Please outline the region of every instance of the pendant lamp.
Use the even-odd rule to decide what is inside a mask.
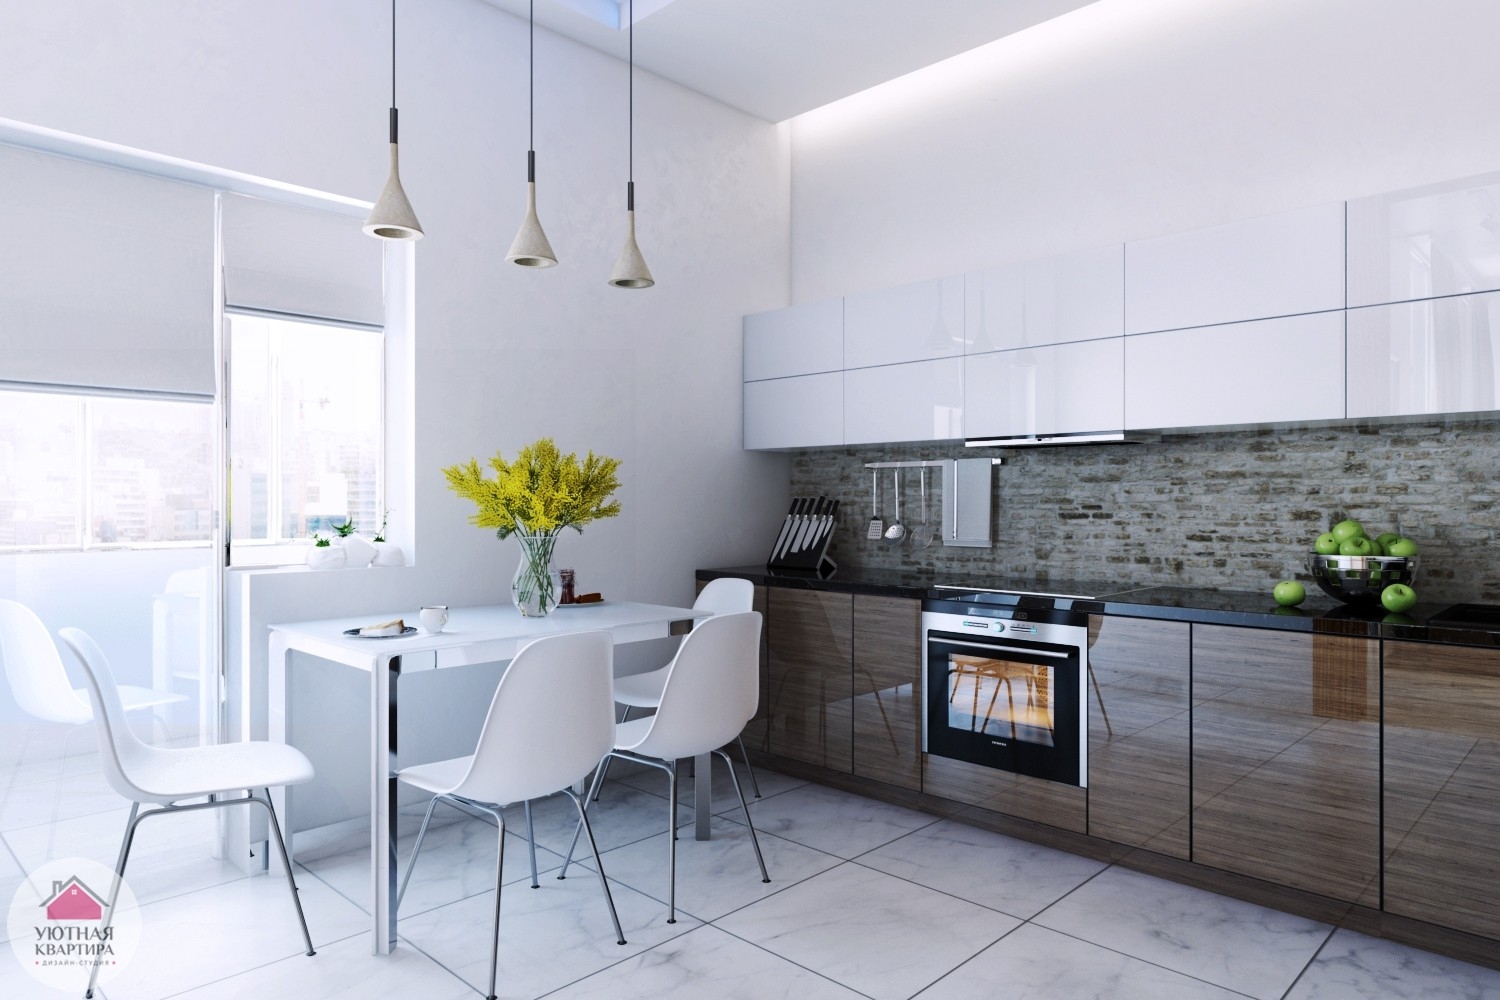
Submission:
[[[420,240],[424,234],[400,182],[398,147],[398,114],[396,106],[396,0],[392,0],[392,23],[391,28],[392,50],[391,62],[392,76],[392,97],[389,112],[389,145],[390,173],[384,189],[362,228],[365,233],[377,238],[393,240]]]
[[[608,281],[610,285],[622,288],[647,288],[654,285],[654,279],[642,256],[636,241],[633,172],[633,33],[634,27],[633,0],[629,1],[628,16],[630,20],[629,31],[629,162],[627,192],[627,237]]]
[[[529,23],[529,146],[527,160],[527,210],[520,229],[505,260],[524,267],[546,268],[557,265],[557,258],[541,226],[536,211],[535,180],[534,121],[534,0],[531,0]]]

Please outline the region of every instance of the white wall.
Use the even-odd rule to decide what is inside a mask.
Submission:
[[[392,519],[414,518],[419,560],[407,570],[260,576],[253,587],[253,615],[231,628],[231,654],[252,656],[252,685],[263,682],[265,622],[506,600],[516,547],[467,524],[470,507],[445,488],[440,468],[551,434],[564,449],[593,450],[622,459],[622,515],[559,543],[558,563],[576,567],[581,588],[652,602],[691,603],[693,568],[759,560],[789,493],[786,459],[740,450],[740,316],[788,301],[788,131],[641,72],[636,77],[636,172],[639,242],[659,284],[648,291],[615,290],[604,283],[623,238],[626,155],[626,65],[540,29],[537,33],[537,145],[541,219],[563,263],[548,271],[526,271],[503,261],[524,209],[526,133],[526,24],[478,0],[409,0],[399,5],[399,92],[403,180],[427,233],[416,252],[415,510],[393,510]],[[50,0],[0,5],[0,116],[341,194],[373,200],[385,178],[390,9],[372,0]]]
[[[980,49],[793,120],[793,300],[806,301],[1042,255],[1154,235],[1500,169],[1500,131],[1489,126],[1500,103],[1500,74],[1494,71],[1493,41],[1500,33],[1500,5],[1484,0],[1103,0]]]

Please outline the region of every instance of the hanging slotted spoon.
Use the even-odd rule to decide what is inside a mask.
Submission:
[[[894,469],[893,476],[895,503],[895,519],[891,525],[885,529],[884,537],[886,544],[891,547],[898,547],[906,536],[907,530],[901,522],[900,511],[900,469]]]

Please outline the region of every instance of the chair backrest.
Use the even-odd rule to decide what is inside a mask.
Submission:
[[[72,688],[59,652],[45,625],[29,607],[12,600],[0,599],[0,656],[11,691],[19,707],[28,714],[44,721],[73,724],[87,723],[93,717],[89,706]]]
[[[116,792],[134,801],[143,801],[149,796],[131,781],[128,775],[131,763],[149,751],[130,728],[126,720],[124,706],[118,691],[112,670],[102,650],[91,636],[76,627],[66,627],[59,630],[59,637],[82,664],[91,701],[96,708],[101,767],[107,781]]]
[[[613,642],[608,632],[594,631],[543,637],[523,647],[507,667],[493,698],[468,772],[453,793],[479,801],[502,804],[547,796],[582,779],[614,745]]]
[[[754,586],[750,581],[738,578],[722,577],[708,582],[699,594],[693,605],[694,609],[710,611],[716,615],[749,612],[753,609]]]
[[[677,759],[709,752],[735,739],[755,712],[759,701],[759,642],[762,620],[758,611],[719,615],[701,622],[684,640],[668,669],[661,699],[650,728],[637,745],[619,748],[662,759]]]

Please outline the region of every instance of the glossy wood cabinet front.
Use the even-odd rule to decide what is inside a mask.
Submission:
[[[1500,650],[1387,640],[1384,650],[1385,688],[1384,908],[1390,912],[1493,938],[1500,938]]]
[[[1219,626],[1193,625],[1193,776],[1192,861],[1371,907],[1379,905],[1380,740],[1379,723],[1379,643],[1368,639]]]
[[[852,770],[853,722],[852,658],[852,595],[771,587],[768,592],[769,751],[845,773]]]
[[[1189,858],[1190,766],[1190,629],[1189,624],[1119,617],[1089,616],[1089,686],[1084,696],[1089,699],[1088,832],[1093,836],[1179,858]]]
[[[921,666],[921,602],[915,599],[855,595],[853,601],[853,773],[910,789],[921,788],[921,762],[920,753],[922,673]]]
[[[768,646],[769,624],[767,609],[767,589],[763,586],[754,586],[752,610],[762,614],[762,625],[759,654],[759,678],[758,685],[759,699],[755,713],[742,732],[742,738],[747,748],[764,751],[768,749],[767,743],[769,714],[768,703]],[[709,581],[697,580],[696,591],[700,594]]]

